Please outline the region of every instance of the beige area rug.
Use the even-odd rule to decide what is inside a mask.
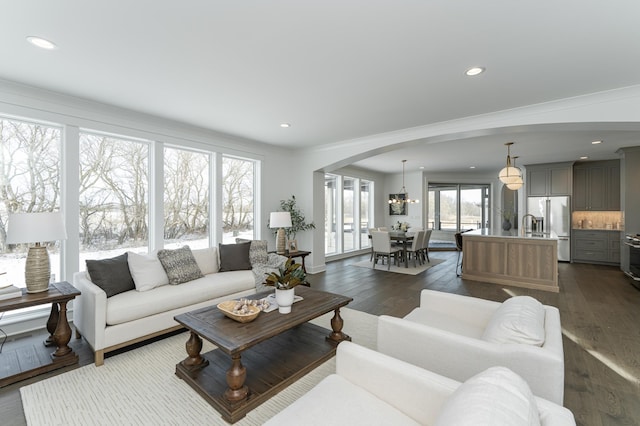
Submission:
[[[410,261],[408,268],[403,265],[397,266],[392,263],[390,266],[385,262],[384,266],[380,260],[375,267],[372,261],[367,260],[350,264],[353,266],[362,267],[381,271],[412,275],[417,275],[425,271],[434,266],[444,262],[445,260],[431,257],[429,262],[422,265],[418,263],[413,268],[413,261]]]
[[[97,367],[93,364],[25,387],[20,389],[27,424],[31,426],[76,425],[227,425],[218,412],[206,402],[189,386],[175,375],[175,365],[186,356],[185,345],[188,336],[187,332],[106,359],[104,366]],[[304,394],[325,377],[335,372],[335,357],[320,366],[249,413],[234,425],[260,425]],[[344,332],[350,335],[354,342],[372,348],[376,348],[377,316],[343,307],[341,314],[344,320]],[[330,330],[332,312],[311,321]],[[215,347],[206,341],[203,351],[211,350]]]

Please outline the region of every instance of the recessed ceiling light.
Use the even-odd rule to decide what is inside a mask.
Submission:
[[[288,128],[292,126],[288,123],[282,123],[281,122],[280,127],[284,128]]]
[[[472,67],[466,71],[466,75],[469,76],[475,76],[480,74],[484,72],[486,68],[482,67]]]
[[[420,166],[420,167],[418,168],[422,170],[426,168],[424,166]]]
[[[477,168],[475,167],[477,166],[471,166],[468,168],[473,169]]]
[[[597,141],[592,141],[591,144],[595,145],[600,144],[603,142],[600,140],[595,140]]]
[[[590,158],[587,156],[581,156],[580,159],[583,160]]]
[[[52,50],[57,48],[56,44],[50,41],[40,37],[34,36],[27,36],[27,41],[35,46],[36,46],[43,49]]]

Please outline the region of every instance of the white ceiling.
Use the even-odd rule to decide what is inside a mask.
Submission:
[[[24,0],[3,2],[0,17],[0,78],[164,117],[280,146],[304,148],[639,84],[640,1],[563,0],[514,1],[510,0],[389,0],[311,1],[289,0],[193,0],[186,2],[143,0],[88,1],[84,0]],[[355,165],[385,172],[399,172],[402,159],[408,159],[407,170],[421,165],[430,170],[464,171],[474,164],[477,171],[494,169],[504,162],[506,140],[515,140],[513,154],[522,156],[522,164],[576,159],[585,154],[593,159],[614,158],[618,146],[639,145],[637,132],[586,131],[518,133],[516,139],[503,135],[412,147],[360,161]],[[24,40],[30,34],[47,38],[59,46],[51,52],[35,48]],[[477,77],[465,77],[464,70],[477,64],[488,70]],[[606,142],[596,147],[589,145],[596,138]],[[292,123],[287,130],[278,125],[283,122]]]

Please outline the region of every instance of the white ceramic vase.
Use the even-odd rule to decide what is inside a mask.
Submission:
[[[278,305],[279,312],[282,314],[287,314],[291,312],[291,307],[293,303],[294,297],[294,288],[285,290],[276,289],[275,294],[276,302]]]

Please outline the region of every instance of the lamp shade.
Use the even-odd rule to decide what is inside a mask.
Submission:
[[[516,190],[520,189],[523,185],[523,179],[520,177],[518,177],[511,182],[506,184],[507,188],[508,188],[511,190]]]
[[[291,217],[290,212],[270,212],[270,219],[269,224],[270,228],[287,228],[292,226]]]
[[[506,184],[517,182],[516,181],[521,178],[520,171],[517,167],[508,166],[504,168],[499,172],[499,180]]]
[[[8,222],[8,229],[6,243],[10,244],[48,242],[67,239],[67,236],[63,217],[60,212],[44,212],[40,213],[16,213],[9,215]]]

